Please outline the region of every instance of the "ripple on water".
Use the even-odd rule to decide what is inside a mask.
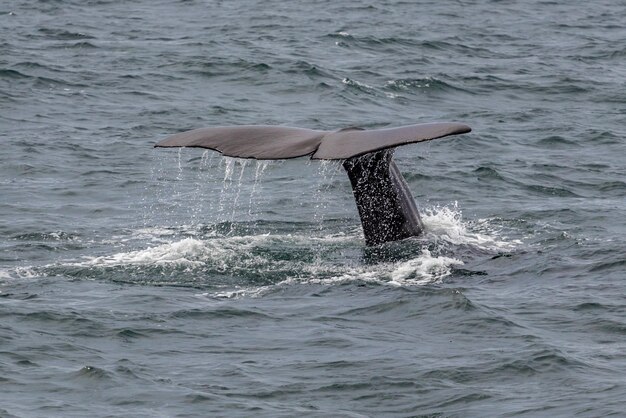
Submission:
[[[440,91],[444,92],[463,91],[467,91],[442,80],[432,77],[426,77],[424,78],[417,78],[413,79],[409,78],[392,80],[388,81],[383,88],[395,91],[434,91],[432,92]]]
[[[71,40],[92,39],[96,38],[86,33],[69,31],[65,29],[43,27],[38,29],[38,33],[39,33],[50,39],[63,40]]]
[[[104,382],[108,382],[113,380],[113,374],[101,368],[93,366],[87,365],[75,372],[71,373],[71,379],[77,381],[89,381]]]

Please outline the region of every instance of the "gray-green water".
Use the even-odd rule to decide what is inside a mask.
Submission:
[[[427,2],[81,1],[9,1],[0,7],[0,416],[34,417],[335,416],[622,416],[626,407],[626,149],[624,145],[626,120],[626,8],[622,2],[477,1]],[[169,134],[204,126],[235,124],[277,124],[329,130],[354,125],[370,128],[446,120],[471,124],[472,134],[399,148],[396,158],[421,208],[428,231],[423,237],[366,251],[347,177],[339,164],[295,160],[265,163],[234,160],[203,150],[154,150],[151,145]]]

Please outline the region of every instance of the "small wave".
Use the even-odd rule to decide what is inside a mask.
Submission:
[[[598,185],[598,189],[603,192],[619,192],[621,196],[625,190],[626,192],[626,182],[620,181],[608,181],[610,182],[605,182]]]
[[[600,272],[607,273],[613,271],[617,272],[619,271],[623,272],[626,267],[626,258],[622,257],[621,259],[614,259],[596,263],[591,267],[589,269],[590,272]]]
[[[78,32],[71,32],[63,29],[47,28],[42,28],[37,31],[44,35],[48,38],[58,40],[72,40],[91,39],[95,39],[95,37],[84,33]]]
[[[9,69],[3,68],[5,69],[0,69],[0,79],[4,78],[13,79],[29,79],[33,77],[28,75],[27,75],[16,70]]]
[[[98,381],[103,380],[111,380],[113,377],[111,373],[103,369],[88,365],[83,367],[79,370],[70,374],[73,379],[84,380],[82,379]]]
[[[397,37],[378,37],[371,35],[358,35],[343,31],[338,32],[325,35],[331,39],[336,39],[335,45],[342,47],[356,47],[365,50],[375,50],[379,51],[383,49],[387,50],[392,49],[398,49],[408,47],[415,47],[418,43],[414,39]]]
[[[69,48],[78,49],[94,49],[98,48],[98,46],[90,42],[85,41],[81,41],[73,44],[69,46]]]
[[[434,91],[440,90],[441,91],[462,90],[454,86],[441,80],[431,77],[427,77],[423,78],[411,79],[412,78],[391,80],[387,81],[384,87],[389,90],[398,91],[427,90]]]
[[[13,67],[24,68],[26,68],[32,70],[57,71],[53,65],[46,65],[40,62],[32,61],[23,61],[21,62],[17,62],[17,63],[13,65]]]
[[[72,83],[60,78],[51,78],[42,76],[30,75],[13,69],[3,68],[0,71],[0,79],[25,80],[29,80],[32,82],[34,87],[43,88],[48,88],[57,86],[76,87],[89,87],[79,83]]]
[[[375,89],[371,86],[361,82],[347,78],[342,79],[342,83],[350,88],[368,93],[373,93]]]
[[[566,188],[562,187],[554,187],[538,185],[526,185],[524,189],[543,195],[563,197],[580,197],[579,195],[573,192]]]
[[[189,70],[189,72],[204,76],[211,77],[223,76],[235,74],[242,76],[247,73],[256,77],[260,74],[265,75],[272,69],[271,65],[264,62],[255,62],[242,59],[231,60],[219,59],[219,60],[207,62],[192,62],[184,63]]]
[[[325,78],[333,78],[333,76],[326,70],[322,68],[321,69],[319,65],[315,65],[305,61],[298,61],[291,66],[285,73],[301,73],[307,76],[312,79]]]
[[[505,179],[495,168],[486,166],[482,166],[475,169],[473,173],[476,173],[480,179],[490,179],[505,180]]]
[[[565,148],[569,149],[573,146],[578,146],[578,143],[559,135],[553,135],[540,139],[537,143],[537,145],[547,148]]]
[[[616,144],[621,143],[622,139],[621,137],[613,132],[605,131],[592,130],[586,135],[589,141],[596,145],[603,144],[601,145],[612,144]]]
[[[11,240],[38,241],[74,241],[79,240],[79,236],[75,234],[69,233],[62,231],[54,231],[52,232],[40,232],[24,233],[18,234],[11,236]]]

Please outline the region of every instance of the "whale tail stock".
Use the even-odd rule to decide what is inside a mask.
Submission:
[[[228,126],[196,129],[171,136],[157,143],[154,147],[194,147],[212,149],[230,157],[262,159],[288,159],[310,155],[310,159],[341,160],[350,180],[364,233],[366,245],[370,246],[403,239],[421,234],[424,229],[414,199],[406,182],[393,160],[393,151],[397,146],[426,141],[451,135],[471,132],[470,126],[458,123],[429,123],[374,130],[365,130],[358,128],[349,128],[336,131],[326,131],[287,127],[260,125]]]

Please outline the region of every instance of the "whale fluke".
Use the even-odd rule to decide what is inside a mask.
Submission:
[[[279,126],[257,125],[225,126],[196,129],[171,136],[157,143],[154,147],[195,147],[213,149],[229,157],[262,159],[285,159],[301,157],[309,155],[311,159],[344,160],[343,166],[349,176],[367,245],[375,245],[419,235],[424,229],[416,204],[406,182],[393,160],[394,147],[469,132],[472,128],[460,123],[428,123],[373,130],[366,130],[359,128],[348,128],[335,131],[328,131]]]
[[[342,160],[393,147],[440,138],[445,136],[470,132],[469,126],[458,123],[426,123],[386,129],[368,130],[357,128],[349,128],[336,131],[328,131],[279,126],[257,125],[223,126],[197,129],[180,133],[169,137],[157,143],[154,147],[195,147],[213,149],[229,157],[263,159],[287,159],[311,155],[311,159]]]

